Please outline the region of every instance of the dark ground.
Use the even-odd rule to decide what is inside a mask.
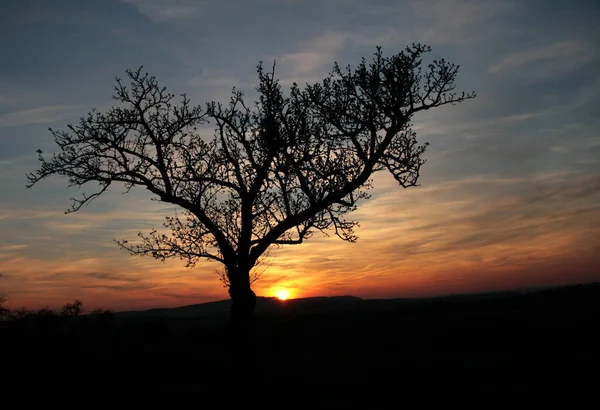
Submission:
[[[7,393],[48,391],[92,394],[101,396],[134,395],[146,398],[166,394],[176,397],[192,396],[200,408],[229,407],[241,400],[256,401],[263,408],[307,407],[314,408],[397,408],[409,398],[418,399],[423,407],[429,402],[462,403],[484,400],[482,405],[519,397],[542,402],[561,396],[575,400],[594,396],[600,388],[600,334],[600,285],[592,284],[525,293],[509,293],[416,300],[309,299],[283,302],[264,300],[255,321],[248,357],[255,364],[244,374],[232,365],[223,318],[212,320],[195,318],[191,315],[153,317],[144,313],[74,317],[32,317],[26,320],[0,323],[2,350],[1,388]],[[238,383],[242,390],[229,390],[230,383]]]

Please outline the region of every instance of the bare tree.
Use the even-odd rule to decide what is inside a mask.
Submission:
[[[0,292],[0,321],[4,320],[10,316],[10,310],[3,305],[6,303],[7,299],[6,293],[4,293]]]
[[[35,315],[36,313],[33,311],[29,310],[24,307],[19,307],[21,308],[16,308],[11,311],[10,314],[10,318],[14,320],[23,320]]]
[[[384,57],[379,47],[369,63],[365,59],[355,68],[342,68],[336,63],[332,71],[322,82],[301,87],[294,83],[286,96],[272,71],[265,71],[260,63],[258,67],[258,101],[248,105],[242,93],[234,88],[228,105],[212,101],[202,106],[192,106],[185,93],[179,102],[151,76],[140,69],[127,72],[131,85],[127,86],[118,78],[113,98],[121,104],[103,113],[93,110],[76,125],[68,124],[68,131],[50,130],[60,151],[47,160],[39,150],[40,169],[28,175],[28,187],[49,176],[58,175],[69,178],[69,186],[100,184],[92,193],[73,199],[69,212],[77,211],[107,190],[112,183],[123,183],[128,191],[135,186],[146,188],[160,201],[177,205],[182,211],[166,218],[165,231],[139,235],[140,240],[135,245],[121,239],[116,242],[132,254],[152,256],[160,260],[177,256],[193,267],[202,258],[222,263],[232,302],[231,318],[232,324],[245,325],[252,315],[257,297],[251,289],[252,269],[269,248],[275,245],[301,244],[316,232],[333,233],[345,241],[354,242],[357,222],[346,218],[368,194],[373,173],[387,169],[403,188],[416,186],[427,143],[419,144],[409,122],[417,112],[463,101],[476,95],[454,92],[458,66],[438,59],[425,67],[421,57],[431,49],[417,43],[390,57]],[[208,124],[214,127],[213,137],[203,137],[197,127]]]
[[[81,312],[82,308],[83,305],[81,301],[77,300],[76,300],[72,303],[66,303],[61,310],[61,316],[79,316]]]

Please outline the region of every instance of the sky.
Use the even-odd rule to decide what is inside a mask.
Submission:
[[[216,272],[221,267],[215,262],[201,262],[192,270],[176,259],[163,263],[152,258],[133,256],[118,248],[113,239],[135,239],[137,232],[160,228],[165,216],[173,215],[174,207],[153,201],[141,188],[126,194],[118,186],[76,213],[64,214],[77,190],[58,177],[44,180],[27,190],[25,174],[38,168],[36,148],[51,154],[56,148],[48,128],[63,129],[93,109],[110,109],[115,78],[142,65],[174,94],[187,93],[193,103],[228,101],[232,87],[250,92],[256,84],[256,64],[277,61],[277,75],[283,85],[313,83],[325,77],[335,62],[356,65],[363,56],[370,58],[379,44],[388,56],[415,42],[431,45],[430,59],[442,57],[460,65],[457,88],[478,93],[474,100],[421,113],[412,119],[420,141],[430,143],[418,187],[402,189],[388,173],[375,174],[373,197],[354,212],[353,219],[360,221],[357,244],[316,235],[304,244],[273,249],[264,266],[264,277],[253,286],[258,296],[270,296],[286,288],[292,297],[351,295],[367,298],[417,297],[535,287],[600,281],[600,5],[597,1],[387,0],[230,0],[4,0],[0,2],[0,291],[7,294],[9,307],[59,307],[75,299],[83,300],[84,307],[120,310],[187,305],[228,298]]]

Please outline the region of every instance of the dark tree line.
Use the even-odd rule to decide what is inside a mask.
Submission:
[[[49,306],[45,306],[37,310],[33,310],[22,307],[11,309],[5,306],[7,299],[6,294],[0,294],[0,320],[21,320],[33,317],[77,317],[83,314],[83,302],[79,300],[75,300],[71,303],[67,303],[58,310],[53,309]],[[94,315],[112,314],[111,310],[106,310],[102,308],[97,308],[90,311],[89,314]]]

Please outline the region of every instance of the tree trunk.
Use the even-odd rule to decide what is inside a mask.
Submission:
[[[252,320],[256,303],[256,296],[250,286],[249,271],[239,270],[228,270],[228,274],[230,283],[229,292],[232,302],[228,330],[228,341],[233,370],[238,374],[253,374],[256,370],[254,341],[252,325]]]
[[[230,327],[240,330],[250,328],[256,304],[256,294],[251,290],[249,280],[247,284],[243,282],[234,284],[232,280],[229,290],[229,292],[232,302],[230,314]]]

